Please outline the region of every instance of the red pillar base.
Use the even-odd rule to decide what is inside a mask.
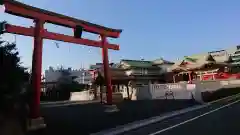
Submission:
[[[28,131],[33,131],[45,128],[46,126],[46,124],[44,122],[44,118],[42,117],[38,117],[40,118],[33,119],[29,119],[28,127]]]

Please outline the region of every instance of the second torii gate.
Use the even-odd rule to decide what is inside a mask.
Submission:
[[[119,46],[115,44],[109,44],[107,41],[107,37],[115,38],[119,37],[122,30],[118,29],[113,29],[105,27],[67,16],[48,11],[34,7],[12,0],[0,0],[0,5],[5,5],[5,12],[9,14],[26,18],[34,20],[35,27],[25,27],[13,25],[5,23],[1,23],[3,30],[4,31],[0,31],[0,34],[5,32],[34,37],[34,46],[32,64],[32,78],[31,82],[34,92],[33,99],[33,103],[31,107],[31,118],[36,119],[40,117],[40,87],[41,79],[42,61],[42,57],[43,39],[48,39],[61,41],[66,42],[73,43],[102,48],[102,53],[104,68],[104,75],[106,80],[107,94],[107,103],[112,105],[112,95],[111,82],[109,70],[108,49],[119,50]],[[70,36],[62,34],[50,32],[43,28],[45,23],[49,23],[62,26],[73,29],[74,36]],[[96,41],[88,39],[82,38],[82,32],[84,31],[100,35],[101,37],[101,41]]]

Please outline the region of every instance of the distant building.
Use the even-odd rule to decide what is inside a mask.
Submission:
[[[64,71],[68,71],[66,72],[70,73],[70,76],[75,77],[76,77],[75,81],[76,81],[80,84],[90,84],[92,82],[92,78],[90,72],[87,70],[83,69],[75,70],[70,69],[72,68],[64,69],[54,69],[51,67],[50,66],[48,70],[45,70],[45,82],[49,83],[50,82],[57,82],[62,75],[63,70]]]
[[[236,66],[236,68],[239,68],[240,66],[240,45],[237,45],[237,46],[230,48],[226,50],[228,53],[228,55],[230,55],[232,59],[232,65]]]
[[[175,64],[174,63],[164,60],[162,58],[154,61],[136,60],[127,60],[125,59],[120,61],[119,68],[123,68],[128,76],[132,76],[134,78],[133,80],[136,84],[140,84],[157,83],[165,83],[166,81],[165,75],[168,71],[171,65]]]
[[[240,45],[237,45],[237,46],[226,48],[228,49],[217,51],[214,52],[216,53],[210,52],[212,56],[213,54],[214,59],[216,59],[219,63],[219,61],[223,62],[227,62],[229,63],[231,67],[229,68],[230,72],[234,74],[236,73],[240,73]],[[217,58],[216,56],[217,53]]]
[[[222,61],[227,61],[226,58],[228,58],[230,55],[231,59],[231,65],[236,66],[238,66],[239,68],[240,64],[240,45],[236,45],[238,46],[231,47],[224,50],[214,51],[208,53],[211,54],[214,58],[215,59],[219,62]]]

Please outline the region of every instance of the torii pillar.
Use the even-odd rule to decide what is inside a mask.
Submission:
[[[88,22],[67,16],[59,14],[45,10],[30,6],[14,0],[0,0],[0,5],[4,4],[5,8],[5,13],[17,16],[34,20],[35,27],[25,27],[13,25],[5,23],[0,23],[4,27],[3,31],[0,31],[0,34],[4,32],[9,33],[17,34],[27,36],[34,37],[34,46],[32,62],[32,77],[31,82],[33,91],[33,101],[31,107],[30,106],[31,123],[37,125],[45,126],[41,123],[42,119],[40,116],[40,109],[41,81],[42,59],[43,39],[47,39],[61,41],[71,43],[80,44],[88,46],[97,47],[102,48],[103,56],[104,73],[106,81],[107,91],[107,102],[110,106],[112,103],[112,96],[111,79],[109,69],[108,53],[108,49],[119,50],[119,45],[113,44],[109,44],[107,41],[107,37],[115,38],[119,37],[122,30],[109,28]],[[70,36],[62,34],[50,32],[43,28],[45,23],[49,23],[73,29],[74,36]],[[84,38],[82,38],[82,31],[93,33],[101,36],[101,41],[97,41]]]

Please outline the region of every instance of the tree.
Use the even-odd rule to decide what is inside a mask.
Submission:
[[[58,78],[56,87],[52,88],[49,92],[51,91],[52,94],[51,95],[50,99],[53,100],[68,100],[70,97],[70,93],[73,92],[80,91],[84,89],[84,86],[79,84],[75,79],[78,77],[76,76],[72,76],[68,69],[63,69],[62,67],[59,69],[61,73],[61,76]]]
[[[24,86],[28,83],[29,79],[29,74],[23,66],[21,66],[20,58],[19,56],[19,52],[17,51],[16,44],[7,42],[0,40],[0,98],[2,106],[12,103],[8,100],[14,101],[15,98],[18,98]]]
[[[95,86],[97,86],[101,87],[100,88],[100,99],[102,104],[103,100],[102,102],[103,98],[102,100],[103,96],[102,98],[103,94],[102,96],[103,93],[103,87],[105,83],[105,80],[100,71],[97,71],[97,76],[93,83]],[[97,92],[96,87],[94,89],[94,99],[98,98],[97,97]]]
[[[58,80],[58,86],[57,84],[58,88],[62,89],[60,90],[69,91],[76,91],[74,90],[81,88],[78,86],[80,86],[77,81],[74,80],[78,77],[76,76],[71,76],[71,74],[68,70],[62,69],[61,72],[61,76]]]
[[[97,76],[95,80],[94,79],[94,84],[101,86],[103,86],[105,84],[105,80],[100,71],[98,71],[97,74]]]

